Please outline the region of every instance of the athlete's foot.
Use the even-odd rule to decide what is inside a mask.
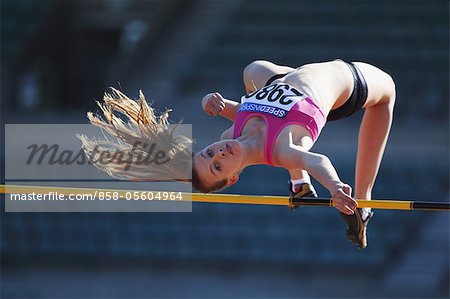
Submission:
[[[293,187],[292,182],[289,182],[290,197],[293,198],[312,197],[317,198],[318,196],[312,184],[306,183],[299,184],[294,186]],[[292,210],[296,208],[296,206],[291,205],[289,206]]]
[[[362,208],[358,208],[353,215],[348,215],[340,213],[344,219],[347,223],[347,227],[346,234],[347,238],[359,249],[363,249],[367,247],[367,240],[366,231],[369,220],[373,216],[373,212],[369,211],[370,212],[364,212]]]

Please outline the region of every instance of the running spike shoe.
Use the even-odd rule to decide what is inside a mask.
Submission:
[[[369,221],[372,217],[374,213],[371,210],[365,220],[363,220],[361,215],[362,209],[358,207],[353,215],[348,215],[340,213],[346,222],[347,224],[346,235],[349,240],[359,249],[363,249],[367,247],[367,237],[366,233],[367,227]]]
[[[291,198],[312,197],[317,198],[318,196],[314,188],[311,184],[307,183],[303,183],[295,186],[295,192],[293,192],[292,183],[293,182],[289,181],[289,186],[290,194]],[[293,210],[297,207],[295,206],[291,204],[291,205],[288,206]]]

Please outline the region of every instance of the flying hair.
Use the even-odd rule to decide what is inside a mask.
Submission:
[[[105,134],[103,140],[92,139],[82,134],[76,134],[82,143],[82,148],[92,163],[99,169],[114,178],[122,180],[141,181],[178,181],[191,182],[192,147],[193,139],[178,133],[179,124],[170,125],[169,121],[169,109],[159,115],[155,114],[155,109],[148,104],[141,90],[138,101],[131,99],[115,88],[111,88],[111,92],[104,94],[103,103],[96,102],[102,112],[95,114],[88,111],[87,116],[91,124],[101,129]],[[107,152],[109,159],[108,163],[103,163],[97,154]],[[157,148],[158,152],[163,153],[164,157],[158,160],[154,156]]]

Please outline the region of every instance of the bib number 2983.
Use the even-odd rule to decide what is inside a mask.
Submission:
[[[286,84],[272,84],[245,96],[243,96],[247,99],[253,98],[257,100],[263,101],[265,100],[271,103],[277,102],[282,105],[289,105],[294,101],[288,97],[299,96],[303,96],[303,94]]]

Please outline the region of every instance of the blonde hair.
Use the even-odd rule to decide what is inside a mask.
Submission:
[[[112,177],[123,180],[146,181],[191,181],[192,139],[177,133],[178,124],[169,125],[169,109],[157,116],[154,109],[146,101],[144,95],[140,90],[138,100],[131,99],[119,90],[111,88],[112,93],[105,93],[102,103],[97,102],[103,115],[88,112],[87,116],[91,124],[100,128],[109,135],[109,139],[106,135],[104,140],[91,139],[81,133],[76,136],[81,140],[83,150],[97,168],[105,172]],[[156,165],[152,163],[142,163],[142,159],[149,157],[148,145],[156,145],[159,151],[164,152],[167,163]],[[118,153],[107,163],[102,163],[95,159],[96,154],[103,151]],[[127,157],[127,163],[124,162],[123,157]]]

